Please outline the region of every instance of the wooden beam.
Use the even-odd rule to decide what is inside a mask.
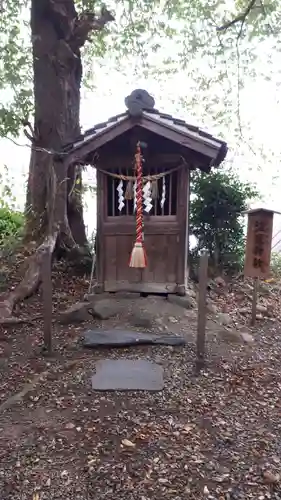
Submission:
[[[196,345],[197,349],[197,353],[196,366],[199,371],[204,365],[205,363],[205,348],[206,326],[206,312],[207,314],[206,305],[207,292],[208,270],[208,255],[205,251],[200,257],[199,270],[199,286],[198,309],[197,338]]]
[[[106,235],[135,235],[136,227],[135,216],[117,216],[108,218],[106,222],[103,223],[103,234]],[[170,216],[175,220],[171,221],[167,220],[162,221],[162,216],[154,217],[152,216],[153,219],[159,219],[154,222],[144,220],[144,235],[179,234],[179,225],[176,220],[176,216]],[[108,220],[112,220],[109,222]]]
[[[153,293],[160,294],[171,294],[176,293],[177,287],[176,283],[149,283],[143,282],[135,283],[131,283],[128,281],[122,281],[121,280],[112,282],[110,281],[105,281],[104,288],[105,292],[119,292],[140,293],[155,294]]]
[[[259,285],[259,278],[255,277],[253,281],[253,291],[252,302],[251,321],[251,326],[255,326],[256,322],[257,308],[258,297]]]
[[[96,247],[96,276],[98,284],[103,284],[104,278],[105,269],[104,252],[104,227],[106,196],[105,176],[97,170],[97,187],[98,185],[97,194],[97,216]]]
[[[181,163],[185,161],[189,165],[188,159],[179,154],[161,154],[157,155],[149,156],[145,160],[145,164],[149,167],[154,167],[161,166],[161,170],[175,167]],[[97,164],[101,168],[108,170],[132,168],[133,157],[129,155],[125,155],[113,157],[111,152],[107,155],[102,152],[99,158]]]
[[[179,225],[178,257],[177,260],[177,284],[186,286],[187,276],[187,252],[188,230],[188,220],[189,198],[189,178],[190,176],[189,169],[182,169],[179,173],[177,196],[178,203],[177,204],[177,218]]]

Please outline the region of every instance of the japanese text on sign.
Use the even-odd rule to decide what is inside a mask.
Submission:
[[[244,272],[245,276],[265,278],[269,276],[272,233],[273,217],[273,213],[260,211],[260,212],[249,214],[248,219],[248,227],[246,251],[245,265]]]
[[[264,259],[264,251],[265,247],[268,243],[268,224],[264,221],[255,221],[254,232],[254,238],[253,261],[253,268],[260,269],[263,274],[264,271],[265,264]]]

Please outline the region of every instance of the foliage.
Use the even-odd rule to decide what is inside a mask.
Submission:
[[[14,180],[11,176],[6,166],[4,166],[0,175],[0,249],[1,255],[10,253],[17,244],[21,238],[24,225],[24,215],[18,210],[17,201],[13,193],[14,191]]]
[[[17,239],[21,233],[23,227],[24,221],[24,217],[22,213],[15,211],[6,205],[1,207],[0,208],[0,246],[4,246],[8,241],[10,239]]]
[[[0,255],[5,256],[12,255],[20,243],[22,239],[23,232],[24,226],[24,217],[22,213],[15,210],[7,205],[2,205],[0,208]]]
[[[231,24],[226,31],[216,29],[246,11],[248,3],[246,0],[222,0],[206,2],[206,0],[135,0],[109,0],[106,5],[115,15],[115,21],[101,32],[94,32],[83,50],[85,74],[89,76],[93,69],[92,61],[95,57],[95,66],[107,64],[108,57],[115,60],[119,70],[126,72],[129,66],[134,68],[140,75],[155,71],[178,72],[180,68],[185,68],[195,81],[194,85],[203,91],[216,81],[221,85],[228,75],[227,62],[238,61],[240,74],[244,66],[251,72],[249,63],[255,59],[256,51],[256,43],[251,43],[255,37],[261,44],[270,39],[270,49],[279,47],[274,41],[280,33],[281,5],[277,0],[261,2],[253,2],[250,11],[236,23]],[[31,111],[33,103],[32,88],[32,54],[30,43],[29,15],[31,0],[2,0],[0,22],[0,50],[1,54],[0,79],[1,104],[0,109],[0,135],[12,134],[17,135],[23,119],[27,118]],[[75,5],[78,14],[99,9],[102,3],[91,0],[75,0]],[[198,64],[194,62],[203,60],[205,67],[204,72],[198,70]],[[167,42],[171,50],[167,51]],[[241,82],[238,75],[238,87]],[[173,56],[167,57],[168,51]],[[238,53],[238,38],[240,48]]]
[[[281,253],[279,252],[272,252],[271,257],[271,273],[273,276],[277,278],[281,278]]]
[[[220,171],[216,170],[208,174],[194,172],[192,177],[190,211],[190,221],[191,233],[197,238],[197,245],[194,253],[196,254],[203,249],[209,250],[211,264],[218,270],[222,270],[226,268],[229,270],[238,270],[241,266],[244,253],[245,234],[242,212],[246,210],[249,201],[258,195],[257,191],[250,184],[242,182],[235,174],[230,171]]]

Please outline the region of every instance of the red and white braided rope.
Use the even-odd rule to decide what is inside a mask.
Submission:
[[[139,141],[137,147],[135,158],[136,162],[136,243],[142,243],[143,239],[143,212],[142,189],[142,166],[141,149]]]

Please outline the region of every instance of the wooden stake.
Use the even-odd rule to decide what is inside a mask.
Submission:
[[[51,252],[47,251],[43,258],[42,267],[42,280],[43,302],[43,309],[44,331],[44,350],[46,354],[51,355],[52,351],[52,293],[51,264]]]
[[[206,320],[206,297],[207,293],[208,271],[208,256],[207,251],[200,255],[199,272],[199,286],[198,309],[197,337],[197,356],[196,365],[199,370],[204,366],[205,360],[205,342]]]
[[[256,322],[257,306],[258,295],[259,285],[259,278],[255,277],[253,281],[253,289],[252,306],[251,325],[252,326],[254,326]]]

